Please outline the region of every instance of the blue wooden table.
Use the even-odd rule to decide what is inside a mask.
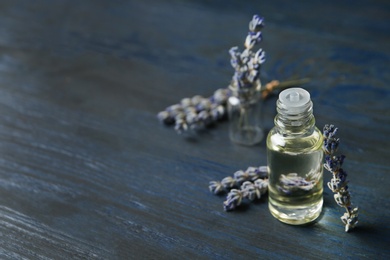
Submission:
[[[331,1],[190,1],[155,0],[141,1],[78,1],[1,1],[0,11],[0,259],[313,259],[388,259],[390,252],[390,151],[390,72],[390,2],[383,0]],[[266,165],[266,143],[251,147],[238,146],[229,141],[227,121],[189,138],[177,135],[172,128],[161,125],[155,117],[158,112],[186,97],[197,95],[209,96],[218,88],[227,87],[233,73],[228,52],[230,47],[243,44],[249,21],[256,12],[266,18],[262,47],[268,54],[262,72],[263,82],[275,79],[311,78],[311,82],[303,86],[311,93],[318,128],[330,123],[339,126],[340,152],[347,156],[344,167],[348,174],[353,203],[361,209],[359,227],[346,234],[340,216],[345,212],[334,202],[332,192],[325,188],[323,212],[318,221],[309,226],[291,226],[280,223],[269,214],[266,196],[256,203],[247,203],[234,212],[224,212],[222,204],[224,197],[212,195],[208,189],[209,181],[221,179],[249,166]],[[272,127],[277,95],[264,101],[262,119],[266,132]],[[332,176],[324,171],[325,186]]]

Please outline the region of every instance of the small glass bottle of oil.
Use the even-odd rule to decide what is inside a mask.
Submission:
[[[314,221],[321,213],[323,201],[323,168],[322,166],[323,154],[322,148],[323,138],[321,133],[315,125],[315,119],[313,115],[313,105],[308,92],[301,88],[292,88],[284,90],[280,94],[277,103],[277,114],[274,121],[276,126],[269,132],[267,139],[267,159],[269,170],[269,209],[273,216],[282,222],[295,225],[305,224]]]

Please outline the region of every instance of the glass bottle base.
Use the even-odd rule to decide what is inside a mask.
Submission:
[[[269,209],[271,213],[275,218],[284,223],[292,225],[300,225],[307,224],[316,220],[319,216],[322,210],[323,203],[323,199],[322,199],[314,204],[310,205],[302,206],[287,206],[275,203],[273,203],[271,198],[269,202]]]
[[[230,139],[234,142],[238,144],[244,145],[248,145],[248,146],[257,144],[261,142],[264,136],[264,134],[261,128],[259,127],[254,127],[248,126],[235,131],[231,131],[230,135]]]

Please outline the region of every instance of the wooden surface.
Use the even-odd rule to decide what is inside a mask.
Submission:
[[[78,1],[0,1],[0,259],[286,259],[387,259],[390,254],[390,188],[389,138],[390,132],[390,55],[389,50],[390,6],[388,1],[280,1],[168,1]],[[217,88],[226,87],[233,73],[229,63],[228,48],[237,45],[242,46],[249,21],[256,12],[266,17],[263,46],[269,58],[263,68],[263,80],[311,77],[311,82],[304,86],[312,95],[317,124],[321,129],[326,122],[335,124],[340,128],[341,150],[347,157],[344,168],[349,174],[352,201],[360,207],[360,224],[352,233],[345,233],[340,218],[344,211],[334,203],[332,194],[326,187],[324,195],[325,205],[319,221],[309,226],[291,226],[280,223],[270,215],[266,198],[230,213],[223,212],[223,196],[214,196],[208,190],[208,182],[231,175],[237,170],[266,164],[265,143],[252,147],[237,146],[229,141],[226,122],[192,138],[179,137],[173,129],[159,124],[156,113],[186,97],[198,94],[209,97]],[[265,102],[263,108],[263,121],[266,131],[272,127],[276,100],[276,95]],[[325,172],[325,183],[331,175]]]

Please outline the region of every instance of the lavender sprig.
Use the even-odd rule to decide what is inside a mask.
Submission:
[[[324,168],[333,174],[333,176],[330,182],[328,182],[328,186],[331,191],[335,193],[334,198],[336,202],[340,207],[344,207],[346,209],[346,213],[340,218],[345,225],[345,231],[347,232],[352,229],[357,225],[358,221],[358,208],[353,208],[351,201],[351,197],[348,188],[347,174],[342,168],[345,157],[343,154],[338,156],[334,155],[337,151],[339,144],[339,138],[336,138],[336,134],[338,130],[334,125],[325,125],[323,130],[324,142],[323,148],[325,155],[325,159]]]
[[[269,182],[268,179],[257,179],[254,181],[246,181],[242,183],[240,189],[231,189],[228,194],[226,199],[223,203],[224,209],[225,211],[229,211],[233,210],[240,205],[245,198],[250,201],[254,201],[256,199],[260,199],[262,195],[268,191],[268,186]]]
[[[246,171],[241,170],[234,172],[233,177],[229,176],[224,178],[220,181],[211,181],[209,184],[209,189],[212,193],[217,194],[228,192],[230,189],[239,187],[246,181],[251,181],[253,182],[258,179],[262,179],[267,178],[268,174],[268,166],[261,166],[259,167],[248,167]]]
[[[277,185],[278,190],[283,193],[286,194],[290,194],[294,191],[301,190],[305,191],[309,191],[313,189],[317,184],[319,180],[317,179],[313,179],[313,180],[299,176],[297,173],[290,173],[288,174],[281,174],[279,181],[280,185]]]
[[[256,199],[260,199],[262,195],[266,193],[268,189],[268,166],[261,166],[259,167],[248,167],[246,171],[240,170],[234,173],[233,177],[230,176],[226,177],[220,181],[211,181],[209,184],[209,189],[211,193],[218,194],[228,192],[226,199],[223,204],[225,211],[229,211],[233,210],[240,205],[245,198],[251,201]]]
[[[249,31],[244,43],[245,49],[242,53],[237,46],[232,47],[229,51],[231,58],[231,64],[235,71],[230,88],[231,88],[235,91],[237,91],[240,98],[245,98],[250,95],[250,92],[256,89],[259,85],[257,82],[259,78],[261,65],[265,62],[265,52],[260,48],[257,52],[253,52],[252,49],[254,46],[262,41],[262,33],[261,31],[264,26],[264,19],[258,15],[254,15],[252,19],[249,24]]]
[[[230,91],[226,88],[222,88],[215,91],[211,97],[207,98],[197,95],[191,98],[183,98],[179,104],[172,105],[166,108],[165,110],[158,113],[157,117],[159,121],[167,125],[174,125],[175,130],[179,133],[185,132],[188,130],[197,130],[208,127],[218,121],[225,119],[227,116],[226,105],[227,101],[230,96]]]

